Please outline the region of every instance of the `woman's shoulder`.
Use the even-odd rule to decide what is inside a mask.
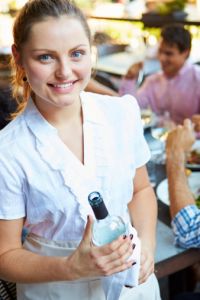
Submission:
[[[94,105],[98,107],[98,109],[99,109],[105,113],[110,113],[110,117],[115,114],[123,114],[129,112],[129,111],[138,112],[138,108],[139,109],[137,100],[131,95],[127,94],[128,95],[118,96],[111,96],[98,94],[87,92],[88,93],[84,93],[84,95],[87,99],[89,105]]]
[[[7,150],[11,151],[15,145],[21,143],[23,139],[23,135],[22,132],[24,131],[25,125],[22,116],[18,116],[7,124],[1,131],[0,129],[0,152],[7,149]]]

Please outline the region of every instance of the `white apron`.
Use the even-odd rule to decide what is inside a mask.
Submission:
[[[71,282],[64,281],[44,283],[28,284],[17,284],[17,300],[87,300],[105,300],[105,297],[100,278],[87,279],[89,278]],[[34,234],[30,234],[24,243],[24,248],[28,250],[41,255],[56,256],[68,256],[76,249],[79,243],[77,242],[57,242],[51,241],[38,237]],[[161,300],[157,279],[153,273],[146,282],[136,287],[131,289],[124,287],[121,293],[120,300]]]

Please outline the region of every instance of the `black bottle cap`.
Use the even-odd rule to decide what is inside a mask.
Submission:
[[[88,200],[92,208],[95,215],[96,219],[100,220],[106,218],[108,215],[108,211],[106,207],[102,197],[100,193],[95,191],[95,192],[90,193],[88,197]]]

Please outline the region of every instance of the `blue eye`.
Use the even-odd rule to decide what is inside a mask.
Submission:
[[[52,56],[48,54],[43,54],[39,56],[39,60],[43,62],[47,62],[51,60],[52,58]]]
[[[81,57],[83,54],[83,52],[79,50],[75,51],[72,52],[72,57],[77,58],[81,58]]]

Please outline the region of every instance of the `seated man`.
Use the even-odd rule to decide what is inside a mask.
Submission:
[[[142,66],[141,63],[131,66],[121,83],[120,93],[121,95],[129,93],[133,95],[137,98],[141,108],[145,108],[149,107],[157,114],[163,115],[167,111],[168,111],[172,120],[180,125],[185,118],[191,118],[193,114],[200,114],[200,67],[192,64],[187,60],[190,54],[191,46],[191,33],[181,25],[176,24],[172,24],[163,28],[161,32],[161,36],[158,53],[158,58],[160,62],[162,70],[147,77],[141,87],[137,89],[136,84],[139,72]]]
[[[185,248],[200,247],[200,209],[196,206],[194,196],[191,191],[188,185],[188,179],[185,170],[185,154],[191,147],[195,139],[194,134],[193,127],[191,121],[186,119],[183,126],[179,125],[170,133],[169,133],[166,144],[166,154],[167,174],[169,187],[170,207],[170,211],[172,219],[172,226],[175,237],[176,244],[181,246]]]
[[[172,219],[172,228],[174,233],[176,245],[186,248],[194,248],[192,247],[200,248],[200,209],[196,206],[194,197],[188,185],[188,179],[185,170],[185,154],[191,147],[195,140],[193,126],[190,120],[186,119],[183,125],[178,125],[168,136],[166,143],[166,157],[167,173],[169,190],[170,204],[170,211]],[[195,300],[200,299],[200,293],[190,292],[188,293],[184,293],[176,296],[173,300]],[[195,129],[199,128],[200,124],[200,119],[195,119]]]

